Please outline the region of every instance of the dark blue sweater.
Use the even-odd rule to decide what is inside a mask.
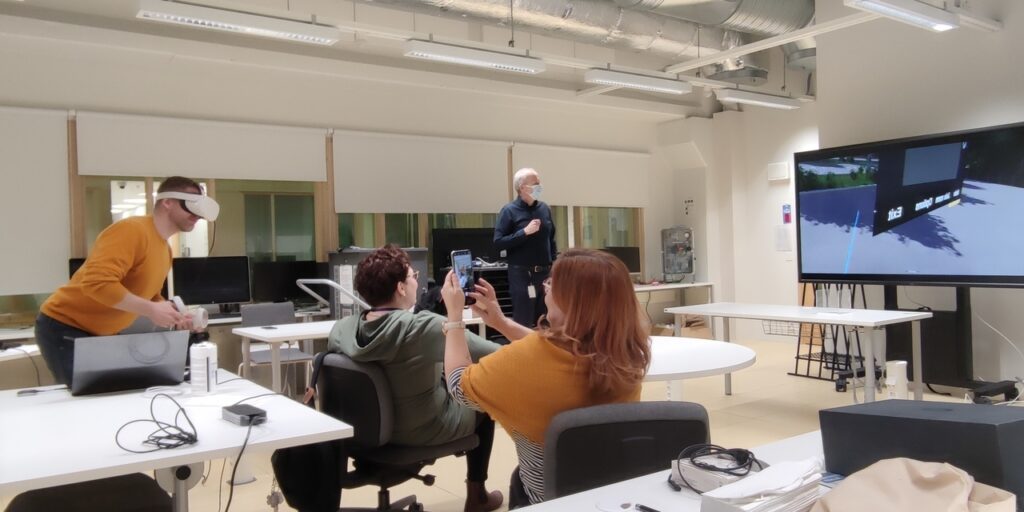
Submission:
[[[533,266],[538,265],[546,266],[551,264],[557,253],[554,224],[549,206],[542,201],[535,201],[533,205],[528,205],[518,197],[503,207],[499,213],[494,230],[494,244],[499,251],[506,250],[506,260],[511,265]],[[523,230],[532,219],[541,219],[541,225],[539,231],[528,237]]]

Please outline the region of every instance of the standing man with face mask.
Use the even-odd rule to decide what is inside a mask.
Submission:
[[[204,194],[198,183],[185,177],[171,177],[164,180],[159,187],[152,215],[123,219],[111,225],[101,232],[85,262],[68,283],[60,288],[44,302],[36,321],[35,334],[41,354],[58,383],[70,384],[75,338],[116,334],[129,326],[139,316],[148,317],[156,327],[166,328],[191,329],[191,319],[178,312],[172,304],[159,294],[171,267],[172,253],[167,241],[175,233],[192,231],[200,217],[213,222],[219,214],[219,205]]]
[[[513,305],[513,319],[522,326],[533,327],[539,317],[545,313],[543,281],[549,276],[551,265],[557,253],[554,224],[549,206],[540,200],[542,188],[538,173],[533,168],[523,168],[516,172],[513,179],[513,188],[519,196],[499,211],[494,233],[494,246],[505,255],[508,265],[509,290]]]

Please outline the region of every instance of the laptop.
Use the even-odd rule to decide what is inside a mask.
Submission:
[[[186,362],[189,334],[188,330],[179,330],[78,338],[74,341],[74,355],[71,380],[71,394],[75,396],[147,388],[153,386],[180,384],[183,380]]]

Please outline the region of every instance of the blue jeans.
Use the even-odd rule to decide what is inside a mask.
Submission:
[[[513,321],[529,328],[533,328],[540,316],[546,313],[543,282],[550,274],[550,267],[545,267],[540,271],[535,271],[535,268],[509,265],[508,272],[509,292],[513,307]],[[528,288],[532,284],[536,293],[534,298],[529,297]]]
[[[35,328],[35,338],[41,354],[54,377],[56,382],[70,386],[71,381],[74,353],[74,340],[81,337],[94,336],[92,334],[60,322],[40,312],[37,317]]]

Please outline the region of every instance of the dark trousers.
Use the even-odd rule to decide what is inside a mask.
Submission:
[[[519,473],[519,466],[516,466],[511,475],[508,502],[509,510],[524,507],[530,505],[530,501]]]
[[[495,422],[491,417],[484,413],[478,413],[477,416],[478,423],[475,432],[479,439],[479,443],[477,447],[466,453],[467,473],[467,481],[484,483],[487,480],[489,461],[492,450],[495,428]]]
[[[78,338],[93,336],[92,334],[58,321],[40,312],[37,317],[35,328],[35,338],[41,354],[54,377],[56,382],[70,386],[74,354],[74,340]]]
[[[516,266],[510,265],[508,269],[509,292],[513,307],[513,320],[526,327],[533,328],[536,324],[539,317],[546,313],[546,306],[544,302],[544,288],[542,283],[550,275],[550,267],[544,267],[544,271],[536,272],[532,267]],[[535,297],[531,298],[528,291],[530,284],[534,287]]]

